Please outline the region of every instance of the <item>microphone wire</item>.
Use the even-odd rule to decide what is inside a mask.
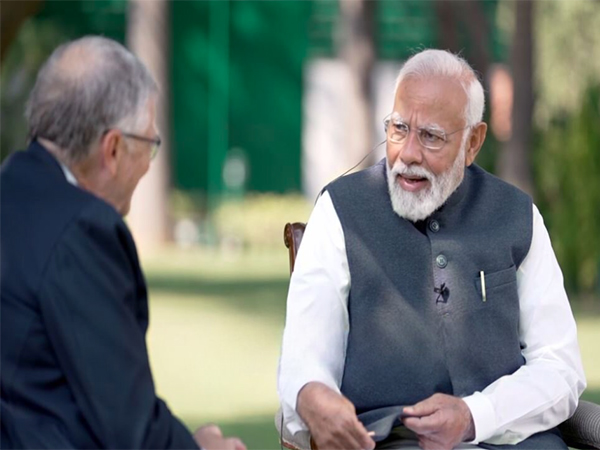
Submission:
[[[346,175],[357,167],[370,156],[373,152],[387,141],[387,139],[384,139],[383,141],[379,143],[368,152],[360,161],[330,182],[331,183]],[[316,197],[315,201],[315,205],[316,203],[324,191],[324,187]]]

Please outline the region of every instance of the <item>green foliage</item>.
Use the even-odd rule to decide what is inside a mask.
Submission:
[[[592,297],[600,282],[600,116],[599,112],[600,82],[600,29],[597,25],[600,18],[600,3],[594,0],[571,0],[573,1],[535,2],[534,54],[536,102],[534,119],[539,132],[533,156],[538,205],[543,213],[569,290],[583,297]]]
[[[185,221],[191,222],[196,228],[198,234],[187,243],[191,246],[199,245],[205,249],[221,244],[222,250],[233,250],[235,254],[242,250],[258,249],[262,251],[272,249],[285,251],[283,240],[284,225],[289,222],[307,222],[312,208],[312,203],[299,193],[282,194],[253,192],[240,197],[234,196],[222,196],[211,201],[203,191],[189,191],[175,190],[171,193],[170,200],[172,218],[178,223]]]
[[[598,286],[600,266],[600,115],[600,85],[588,90],[579,111],[565,116],[562,120],[555,120],[539,138],[534,157],[539,203],[549,228],[554,248],[562,268],[567,287],[574,292],[591,293]]]
[[[555,1],[535,2],[535,33],[534,40],[535,50],[534,57],[536,97],[535,119],[538,125],[545,126],[561,113],[573,113],[578,111],[586,96],[590,80],[600,83],[600,9],[600,3],[596,0],[570,0],[568,1]]]
[[[124,42],[125,32],[127,2],[123,0],[72,0],[70,1],[45,1],[40,12],[26,21],[21,27],[2,64],[0,86],[0,110],[2,126],[2,132],[0,136],[0,162],[11,152],[26,147],[27,127],[24,117],[25,104],[36,78],[37,72],[54,49],[64,42],[89,34],[99,34]]]
[[[278,248],[283,246],[283,230],[286,222],[294,222],[307,221],[311,210],[311,205],[301,194],[294,194],[280,195],[269,193],[265,194],[252,194],[243,201],[230,201],[222,203],[215,215],[215,222],[220,238],[233,239],[243,242],[244,247],[271,247]]]
[[[27,126],[24,118],[25,106],[29,93],[35,82],[37,72],[45,60],[55,47],[67,39],[64,31],[55,22],[49,21],[38,22],[33,18],[23,24],[19,34],[11,46],[2,65],[0,87],[0,110],[2,121],[2,132],[0,136],[0,160],[2,160],[11,152],[25,147],[27,135]]]

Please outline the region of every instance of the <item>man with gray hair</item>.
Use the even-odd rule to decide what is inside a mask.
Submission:
[[[375,166],[331,182],[320,197],[308,222],[291,279],[279,377],[284,442],[291,447],[329,449],[416,448],[432,449],[483,448],[567,449],[555,427],[573,414],[585,384],[574,319],[563,286],[561,273],[541,216],[529,196],[484,171],[473,163],[486,137],[483,88],[466,60],[441,50],[426,50],[410,58],[400,71],[394,95],[393,111],[385,121],[387,137],[386,158]]]
[[[40,70],[26,109],[31,143],[27,151],[14,153],[2,166],[0,177],[2,213],[1,218],[1,391],[1,448],[193,448],[246,450],[238,438],[224,438],[216,425],[201,426],[193,436],[156,395],[145,342],[148,319],[147,290],[132,237],[122,218],[129,210],[133,192],[161,144],[155,122],[158,87],[145,66],[119,43],[102,37],[86,37],[58,47]]]

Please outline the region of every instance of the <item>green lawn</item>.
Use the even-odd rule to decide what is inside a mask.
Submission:
[[[151,316],[148,343],[157,389],[173,410],[192,429],[202,423],[210,421],[218,423],[226,433],[240,436],[251,449],[278,449],[279,445],[273,423],[273,415],[277,408],[276,374],[283,328],[288,277],[288,262],[284,246],[279,250],[255,252],[249,255],[225,256],[216,253],[170,249],[153,257],[145,258],[143,264],[149,283]],[[600,341],[600,316],[578,317],[580,340],[589,387],[585,397],[600,403],[600,359],[595,344]]]
[[[283,328],[288,277],[287,255],[283,247],[283,251],[255,252],[251,256],[227,257],[217,254],[171,250],[143,261],[150,290],[151,314],[148,344],[158,392],[167,401],[171,408],[192,429],[202,423],[212,421],[218,423],[226,433],[239,435],[251,449],[274,449],[279,447],[273,423],[273,416],[278,404],[276,389],[276,374]]]

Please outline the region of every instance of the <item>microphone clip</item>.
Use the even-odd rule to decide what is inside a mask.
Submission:
[[[446,303],[448,298],[449,290],[445,283],[442,283],[439,288],[434,286],[434,293],[438,294],[437,298],[436,299],[436,303]]]

